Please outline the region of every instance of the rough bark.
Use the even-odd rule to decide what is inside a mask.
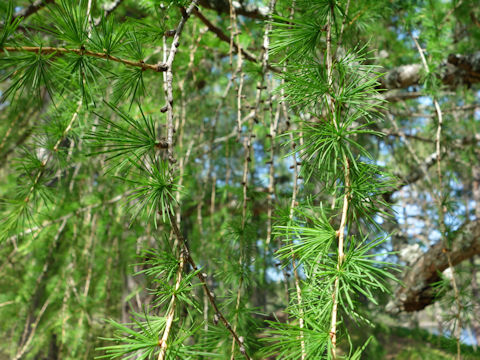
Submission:
[[[480,82],[480,50],[472,54],[463,55],[455,54],[450,54],[446,60],[441,65],[439,69],[438,77],[445,86],[452,88],[462,85],[470,86],[473,84]],[[422,64],[409,64],[397,67],[388,71],[380,80],[382,88],[387,90],[403,88],[420,84],[422,76]]]
[[[451,249],[445,249],[442,243],[438,243],[433,246],[418,259],[406,272],[402,280],[404,286],[399,286],[396,290],[392,300],[387,306],[387,311],[395,313],[402,311],[411,312],[421,310],[434,302],[436,294],[434,289],[431,285],[440,279],[440,275],[444,270],[448,268],[448,261],[445,252],[450,250],[450,255],[453,266],[480,253],[480,220],[478,220],[464,224],[454,235]]]

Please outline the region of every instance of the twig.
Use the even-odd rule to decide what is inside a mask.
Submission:
[[[13,360],[17,360],[21,359],[23,355],[28,348],[34,336],[39,323],[43,315],[50,303],[55,292],[53,290],[43,305],[38,314],[36,319],[31,328],[31,332],[27,340],[24,345],[17,353],[13,359]],[[57,284],[57,286],[59,281],[58,279]]]
[[[226,35],[223,30],[216,26],[212,23],[197,9],[193,10],[193,14],[201,20],[209,29],[211,31],[216,34],[219,39],[230,44],[230,36]],[[258,59],[251,53],[247,50],[242,48],[241,52],[245,59],[254,62],[258,63]],[[268,69],[276,73],[280,73],[281,69],[268,65]],[[238,43],[233,42],[232,46],[233,46],[234,50],[238,52],[238,49],[242,47],[237,44]]]
[[[165,329],[162,338],[159,340],[160,350],[158,357],[158,360],[164,360],[165,358],[167,347],[167,342],[169,335],[173,322],[175,312],[177,295],[176,295],[181,283],[183,276],[183,270],[185,263],[185,249],[181,249],[180,254],[179,263],[177,272],[176,277],[175,289],[171,298],[168,310],[166,317]],[[171,219],[174,215],[170,215]]]
[[[348,13],[350,4],[350,0],[347,0],[347,3],[345,8],[344,15],[341,27],[340,32],[337,43],[336,52],[338,49],[342,44],[343,36],[347,19],[348,17]]]
[[[300,277],[298,273],[298,267],[296,263],[296,258],[295,254],[292,249],[291,253],[292,259],[292,263],[297,299],[297,303],[299,310],[300,317],[299,318],[300,335],[301,343],[301,359],[304,360],[306,357],[306,353],[304,335],[303,331],[304,325],[304,316],[302,294],[300,283]],[[296,145],[294,141],[292,132],[290,132],[290,138],[292,145],[292,151],[293,165],[294,175],[292,195],[289,216],[289,223],[292,223],[295,209],[297,201],[298,185],[298,178],[299,180],[298,171],[298,164],[295,151]]]
[[[12,21],[20,17],[26,18],[34,14],[50,3],[54,3],[55,0],[37,0],[33,2],[33,3],[19,11],[14,14]]]
[[[343,202],[343,206],[340,226],[337,232],[338,240],[338,251],[337,270],[339,273],[345,257],[344,252],[344,243],[346,224],[349,206],[350,186],[350,172],[348,158],[344,157],[345,166],[344,170],[345,180],[345,192]],[[337,323],[338,301],[339,284],[340,278],[337,276],[334,283],[334,288],[332,294],[333,307],[332,308],[331,325],[330,336],[332,344],[332,355],[333,359],[336,359],[336,349],[337,345],[336,328]]]
[[[243,66],[243,57],[242,48],[239,41],[240,32],[238,28],[236,13],[231,0],[229,0],[230,12],[230,20],[232,28],[232,32],[230,46],[230,58],[232,57],[233,37],[236,36],[237,44],[235,48],[237,52],[237,66],[234,74],[232,78],[236,79],[239,74],[240,78],[237,88],[237,134],[239,138],[242,132],[241,119],[242,121],[242,104],[244,77]],[[242,230],[242,238],[244,241],[244,232],[246,220],[247,204],[248,200],[247,196],[248,190],[248,180],[249,164],[251,160],[251,137],[252,121],[249,121],[247,130],[243,141],[244,155],[242,182],[243,195],[241,224]],[[241,271],[241,275],[238,284],[235,311],[233,330],[235,333],[238,323],[238,317],[240,305],[241,295],[244,280],[243,271]],[[235,350],[235,339],[232,339],[230,360],[234,360]],[[238,261],[239,268],[242,268],[245,260],[242,253]],[[240,246],[243,246],[242,242],[240,242]]]
[[[166,44],[164,36],[164,59],[168,58],[164,63],[160,63],[156,66],[165,66],[166,72],[164,75],[164,88],[167,101],[167,148],[169,165],[173,165],[176,161],[173,154],[173,134],[175,130],[173,120],[174,115],[173,110],[173,72],[172,68],[176,53],[180,44],[179,41],[186,22],[189,18],[192,11],[197,6],[198,0],[193,0],[187,9],[181,8],[182,17],[175,31],[175,34],[167,57],[166,50]],[[171,224],[175,224],[175,228],[177,229],[176,246],[179,250],[179,267],[177,271],[177,277],[175,286],[175,290],[171,298],[168,312],[166,316],[166,324],[162,337],[159,341],[160,350],[158,360],[164,360],[168,345],[167,343],[173,321],[175,310],[177,297],[176,293],[180,285],[183,275],[183,269],[185,261],[185,255],[188,250],[185,244],[178,235],[179,233],[176,216],[169,212],[169,216]]]
[[[195,272],[201,283],[210,303],[214,309],[216,318],[218,318],[232,335],[236,342],[239,346],[244,357],[249,360],[251,359],[246,352],[242,341],[236,332],[228,321],[224,316],[216,303],[214,293],[209,288],[206,281],[206,275],[200,272],[195,262],[191,256],[186,244],[186,240],[181,233],[177,225],[175,217],[170,216],[172,228],[175,235],[183,245],[186,257],[186,259],[190,264]]]
[[[167,65],[162,63],[154,64],[148,64],[142,61],[133,61],[120,58],[111,55],[107,53],[96,52],[85,49],[74,49],[58,47],[41,47],[22,46],[18,47],[4,47],[0,49],[0,52],[28,52],[46,54],[52,54],[55,56],[61,56],[73,53],[80,55],[82,55],[109,60],[129,66],[142,68],[144,70],[151,70],[157,72],[162,72],[167,71]]]
[[[173,153],[173,135],[174,131],[173,120],[173,73],[172,68],[174,59],[179,46],[179,40],[186,22],[197,5],[198,0],[194,0],[185,11],[182,7],[182,17],[176,29],[175,34],[170,49],[166,63],[158,63],[156,67],[163,67],[166,71],[166,93],[167,105],[166,103],[167,111],[167,133],[168,155],[170,163],[175,163],[175,159]]]
[[[438,205],[440,231],[445,250],[445,252],[451,272],[451,281],[454,292],[455,301],[457,306],[457,311],[456,316],[457,322],[455,325],[455,334],[457,345],[457,360],[461,360],[461,344],[460,340],[462,324],[461,315],[462,305],[460,301],[460,295],[456,279],[455,270],[452,261],[446,234],[446,228],[445,219],[446,209],[443,203],[442,190],[443,181],[442,180],[441,157],[441,136],[443,121],[443,117],[440,105],[436,97],[433,95],[433,101],[437,116],[437,121],[438,119],[435,143],[436,144],[437,164],[438,192],[436,197]],[[423,50],[415,37],[411,36],[420,55],[425,71],[429,71],[428,65]]]
[[[345,187],[343,199],[343,206],[340,225],[337,231],[338,243],[337,272],[339,272],[344,261],[344,243],[347,217],[348,213],[350,192],[350,165],[346,155],[343,156],[344,168],[344,183]],[[330,332],[331,348],[331,353],[334,360],[337,358],[337,323],[338,305],[339,301],[338,297],[340,281],[340,278],[337,274],[332,291],[332,297],[333,307],[332,305]],[[332,43],[331,33],[332,29],[332,22],[334,14],[334,9],[332,4],[327,20],[327,51],[326,60],[327,70],[328,88],[332,87],[333,83],[333,63],[331,43]],[[331,112],[333,124],[337,130],[339,129],[338,120],[336,117],[336,111],[334,103],[329,91],[327,94],[327,102]]]
[[[297,298],[297,303],[299,314],[300,341],[301,345],[301,360],[306,359],[306,351],[303,328],[304,328],[304,316],[302,292],[300,284],[300,277],[298,273],[298,266],[297,266],[295,253],[291,249],[292,264],[296,294]],[[299,177],[298,172],[298,168],[299,164],[297,160],[296,149],[297,145],[294,140],[293,133],[290,131],[289,133],[292,151],[293,169],[293,185],[291,201],[289,213],[289,225],[293,222],[295,208],[297,204],[298,184]],[[289,129],[291,124],[286,103],[285,90],[285,78],[282,78],[281,83],[282,83],[281,90],[281,101],[282,107],[286,120],[287,130]],[[295,1],[293,1],[291,6],[289,18],[291,20],[293,19],[295,6]],[[283,66],[283,72],[287,71],[288,59]],[[285,272],[284,274],[286,285],[288,285],[288,279]],[[302,141],[303,135],[300,131],[300,141]],[[287,293],[287,300],[288,298],[288,291]]]
[[[402,139],[406,146],[408,151],[423,173],[429,185],[432,187],[432,181],[430,175],[429,175],[427,166],[426,162],[421,162],[410,143],[405,134],[398,127],[395,121],[390,114],[387,114],[387,117],[397,133],[398,133],[401,139]]]
[[[104,12],[103,16],[106,18],[113,12],[114,12],[123,1],[124,0],[117,0],[108,6],[104,6]],[[95,26],[97,26],[99,25],[101,21],[101,17],[95,20]]]

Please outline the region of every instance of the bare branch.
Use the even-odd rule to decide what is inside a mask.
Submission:
[[[226,34],[223,30],[216,26],[197,9],[193,10],[193,14],[197,17],[207,26],[209,30],[216,34],[219,39],[230,44],[231,40],[230,36]],[[241,52],[244,58],[250,61],[255,62],[259,62],[255,55],[251,53],[247,50],[241,47]],[[268,64],[267,65],[267,69],[280,74],[281,70]],[[237,43],[233,42],[232,46],[234,51],[238,52],[239,47]]]
[[[444,85],[452,88],[464,84],[468,86],[480,82],[480,50],[472,54],[463,55],[455,54],[450,54],[446,60],[440,66],[440,71],[437,75]],[[400,66],[390,70],[380,79],[381,87],[388,90],[393,89],[406,88],[415,85],[419,85],[421,81],[422,64],[409,64]]]
[[[227,329],[232,335],[239,347],[244,348],[243,342],[238,335],[233,329],[230,323],[224,316],[216,303],[214,293],[209,288],[206,281],[206,277],[198,268],[195,262],[191,256],[186,245],[186,241],[179,229],[177,225],[175,217],[170,216],[172,228],[177,238],[184,247],[184,249],[188,263],[193,267],[193,270],[197,272],[196,275],[199,279],[204,289],[206,295],[215,312],[215,316],[219,318]],[[249,360],[251,359],[245,351],[243,354],[246,359]]]
[[[33,3],[26,7],[15,13],[12,20],[15,20],[16,18],[23,17],[24,19],[34,14],[50,3],[54,3],[55,0],[37,0],[33,2]]]

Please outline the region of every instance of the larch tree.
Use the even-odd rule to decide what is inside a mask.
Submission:
[[[479,354],[465,342],[480,346],[480,297],[478,271],[480,248],[480,91],[480,9],[474,1],[310,0],[114,0],[19,0],[0,3],[0,161],[0,329],[3,335],[0,359],[303,359],[383,359],[387,356],[475,359]],[[421,327],[432,318],[438,337],[422,334],[439,351],[432,354],[391,345],[407,322]]]

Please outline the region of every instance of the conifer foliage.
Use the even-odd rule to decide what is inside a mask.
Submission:
[[[371,314],[387,301],[401,267],[393,263],[391,223],[396,221],[391,196],[402,184],[379,156],[386,157],[374,144],[387,143],[384,132],[388,125],[387,97],[383,95],[385,70],[376,65],[377,50],[364,34],[375,26],[366,10],[371,1],[310,0],[255,2],[183,0],[102,1],[98,0],[35,0],[1,3],[0,51],[2,139],[0,143],[2,162],[0,196],[0,252],[3,259],[0,269],[0,328],[8,345],[0,347],[0,355],[15,359],[76,359],[80,358],[131,359],[360,359],[373,337],[353,341],[349,331],[354,326],[373,326]],[[438,206],[438,222],[445,247],[450,247],[447,196],[443,196],[442,165],[438,159],[439,184],[429,189]],[[438,81],[419,48],[425,67],[425,88],[440,110]],[[437,158],[441,159],[442,113],[437,111]],[[461,322],[460,281],[452,281],[458,308],[456,319]]]

